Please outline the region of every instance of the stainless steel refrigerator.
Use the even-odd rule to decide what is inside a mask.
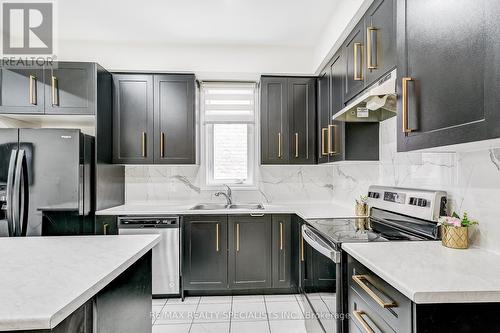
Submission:
[[[94,137],[83,134],[79,129],[0,129],[0,198],[1,202],[0,217],[0,236],[37,236],[42,235],[42,221],[46,220],[50,223],[59,223],[51,217],[61,214],[66,216],[81,217],[93,215],[93,203]]]

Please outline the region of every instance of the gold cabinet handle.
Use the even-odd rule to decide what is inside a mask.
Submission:
[[[282,147],[281,132],[278,132],[278,158],[282,158],[281,145]]]
[[[354,43],[354,80],[357,81],[362,81],[363,79],[363,73],[362,69],[363,65],[363,47],[362,43]]]
[[[164,132],[161,132],[160,139],[160,156],[163,158],[165,154],[164,153],[164,146],[165,136]]]
[[[147,140],[146,133],[147,132],[142,132],[142,157],[147,157],[146,140]]]
[[[327,148],[327,145],[325,145],[325,137],[328,130],[328,128],[321,128],[321,155],[324,156],[328,155],[328,150],[324,148]]]
[[[372,36],[379,37],[377,36],[378,30],[378,29],[374,27],[368,27],[367,30],[367,68],[370,69],[377,69],[378,67],[378,55],[377,38],[375,40],[375,44],[373,42],[373,40]],[[375,45],[375,62],[372,62],[373,58],[372,60],[373,44],[374,46]]]
[[[284,250],[283,249],[283,224],[284,223],[280,222],[280,251]]]
[[[295,133],[295,158],[298,158],[299,156],[299,134],[297,133]]]
[[[361,287],[375,302],[383,308],[393,308],[397,307],[397,304],[393,301],[387,302],[385,301],[379,296],[369,287],[367,283],[374,284],[370,283],[369,279],[367,275],[353,275],[352,277],[353,281]],[[390,298],[384,295],[388,300]]]
[[[103,234],[106,235],[108,234],[108,224],[104,224],[103,227]]]
[[[219,252],[220,251],[219,242],[220,244],[219,237],[219,223],[216,223],[216,252]]]
[[[37,78],[33,75],[30,75],[29,78],[29,100],[30,104],[35,105],[37,105],[37,95],[36,82]]]
[[[367,314],[363,311],[353,311],[353,315],[360,324],[365,332],[366,333],[374,333],[374,331],[370,326],[368,323],[362,316]]]
[[[408,82],[413,81],[413,78],[409,77],[403,77],[402,80],[402,130],[404,134],[407,134],[413,131],[409,128],[409,124],[408,115],[409,111],[408,100]]]
[[[304,239],[302,235],[301,236],[301,261],[303,262],[305,261],[304,250]]]
[[[240,227],[238,222],[236,225],[236,251],[239,252],[240,250]]]
[[[335,134],[336,134],[337,125],[331,124],[329,125],[328,126],[328,154],[335,155],[333,154],[337,154],[337,142]],[[335,148],[336,149],[332,150],[332,138],[335,138],[335,144],[333,145]]]
[[[52,77],[51,81],[52,97],[52,106],[59,106],[58,87],[58,81],[57,77],[53,76]]]

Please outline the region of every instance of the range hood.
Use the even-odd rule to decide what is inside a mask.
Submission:
[[[396,94],[396,69],[386,75],[369,88],[368,88],[341,110],[331,117],[334,120],[348,122],[379,122],[395,116],[397,108],[396,103],[397,99]]]

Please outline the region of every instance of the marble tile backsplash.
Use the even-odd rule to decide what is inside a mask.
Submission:
[[[468,212],[471,217],[478,220],[481,224],[473,231],[473,245],[500,252],[500,212],[498,203],[500,196],[500,148],[491,148],[470,152],[418,152],[396,153],[396,118],[392,118],[381,123],[380,138],[380,162],[344,163],[329,165],[293,166],[262,166],[257,169],[257,187],[252,190],[234,190],[234,200],[244,202],[283,203],[288,202],[315,203],[333,201],[351,206],[356,198],[366,193],[369,185],[373,184],[446,190],[450,197],[450,209],[461,213]],[[212,202],[224,200],[214,197],[215,190],[203,190],[201,169],[199,166],[126,166],[126,201]]]

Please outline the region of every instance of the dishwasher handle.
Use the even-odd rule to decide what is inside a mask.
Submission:
[[[304,224],[301,229],[302,236],[305,241],[313,248],[320,253],[327,257],[335,263],[338,264],[341,262],[341,252],[331,246],[315,231],[310,227]]]

